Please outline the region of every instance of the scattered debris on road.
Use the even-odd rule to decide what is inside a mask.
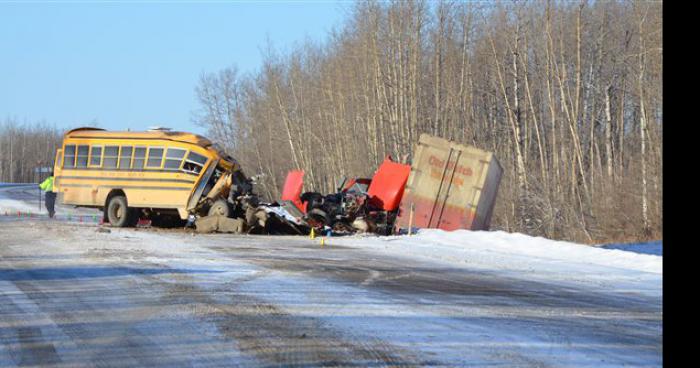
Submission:
[[[218,232],[227,233],[243,233],[246,229],[246,223],[243,219],[237,218],[231,218],[220,215],[211,215],[198,219],[195,223],[196,231],[200,233]]]

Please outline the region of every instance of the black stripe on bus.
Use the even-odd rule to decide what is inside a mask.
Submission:
[[[89,188],[93,187],[92,185],[88,184],[58,184],[58,186],[63,187],[81,187]]]
[[[98,185],[97,188],[120,189],[132,189],[155,190],[163,190],[186,191],[190,191],[192,188],[182,187],[170,187],[148,186],[141,186],[119,185]],[[59,187],[85,187],[89,188],[94,186],[87,184],[60,184]]]
[[[55,178],[56,182],[65,179],[79,179],[103,181],[107,180],[110,181],[133,181],[156,182],[161,182],[182,183],[193,184],[196,182],[191,180],[177,179],[172,179],[162,178],[164,179],[156,178],[147,178],[115,177],[99,177],[77,176],[60,176]]]

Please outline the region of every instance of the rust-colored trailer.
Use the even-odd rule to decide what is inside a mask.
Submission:
[[[503,169],[492,153],[469,146],[462,145],[443,139],[421,134],[411,167],[411,171],[395,224],[397,232],[410,228],[437,228],[445,230],[467,229],[472,230],[488,230]]]

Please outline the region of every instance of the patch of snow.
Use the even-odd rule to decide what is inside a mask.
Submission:
[[[37,184],[24,184],[0,183],[0,216],[7,214],[10,215],[16,215],[19,210],[23,215],[27,213],[47,215],[47,211],[45,205],[45,196],[41,192],[41,208],[39,205],[39,188]],[[55,207],[57,215],[56,220],[61,220],[65,221],[69,219],[75,222],[80,222],[80,216],[84,217],[83,220],[87,222],[92,220],[84,216],[91,216],[98,215],[101,213],[98,209],[71,206],[62,204],[60,199],[58,199]]]
[[[297,225],[301,225],[302,221],[289,213],[284,207],[280,206],[271,206],[263,205],[259,207],[268,213],[273,213],[280,217],[285,219]]]
[[[6,211],[10,214],[14,214],[18,211],[21,211],[22,213],[29,212],[35,212],[39,211],[38,204],[34,205],[30,205],[23,201],[19,201],[10,199],[2,198],[0,196],[0,211],[3,215]],[[43,208],[41,209],[44,211],[46,210]]]
[[[548,283],[555,282],[562,286],[617,293],[631,292],[657,298],[662,296],[662,257],[619,250],[602,248],[579,244],[499,231],[495,232],[458,230],[450,232],[432,229],[425,229],[412,236],[405,235],[384,237],[364,235],[345,237],[326,238],[326,245],[331,248],[334,244],[375,252],[382,256],[422,259],[461,268],[467,268],[475,271],[492,272],[502,276]]]
[[[384,237],[372,236],[357,236],[328,239],[334,243],[342,245],[364,248],[392,250],[398,254],[410,254],[442,261],[461,264],[483,264],[498,265],[514,269],[527,269],[531,262],[545,262],[551,265],[571,271],[578,266],[593,268],[601,267],[623,271],[638,271],[658,274],[662,274],[662,257],[644,254],[639,254],[612,249],[607,249],[563,241],[558,241],[516,233],[460,230],[450,232],[436,229],[422,229],[416,235],[410,236],[405,235]]]

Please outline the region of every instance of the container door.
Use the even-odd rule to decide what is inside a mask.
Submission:
[[[488,162],[483,160],[482,154],[473,152],[469,150],[459,150],[455,148],[456,153],[454,163],[450,163],[451,167],[450,176],[445,178],[443,185],[446,189],[445,196],[440,198],[441,202],[436,206],[439,210],[435,227],[446,230],[465,229],[473,229],[474,221],[476,217],[483,181],[482,177],[488,167]]]
[[[450,198],[450,194],[458,162],[462,152],[451,147],[450,148],[439,172],[439,180],[437,183],[436,191],[428,221],[428,228],[441,228],[445,225],[450,228],[450,221],[448,220],[446,224],[443,221],[443,216],[448,205],[448,199]],[[450,211],[448,210],[448,216]]]
[[[441,209],[440,205],[449,192],[448,187],[444,184],[445,178],[452,177],[452,171],[450,165],[455,159],[453,150],[447,145],[439,145],[432,142],[424,142],[423,137],[421,137],[415,156],[405,194],[402,199],[399,214],[397,220],[397,226],[403,228],[413,227],[420,228],[434,228],[438,222],[439,213]]]
[[[437,228],[445,230],[470,229],[474,226],[483,185],[485,173],[489,166],[488,155],[483,151],[471,147],[459,145],[442,139],[422,135],[416,152],[405,194],[400,206],[400,210],[396,222],[397,229],[406,229],[410,226],[416,228]]]

